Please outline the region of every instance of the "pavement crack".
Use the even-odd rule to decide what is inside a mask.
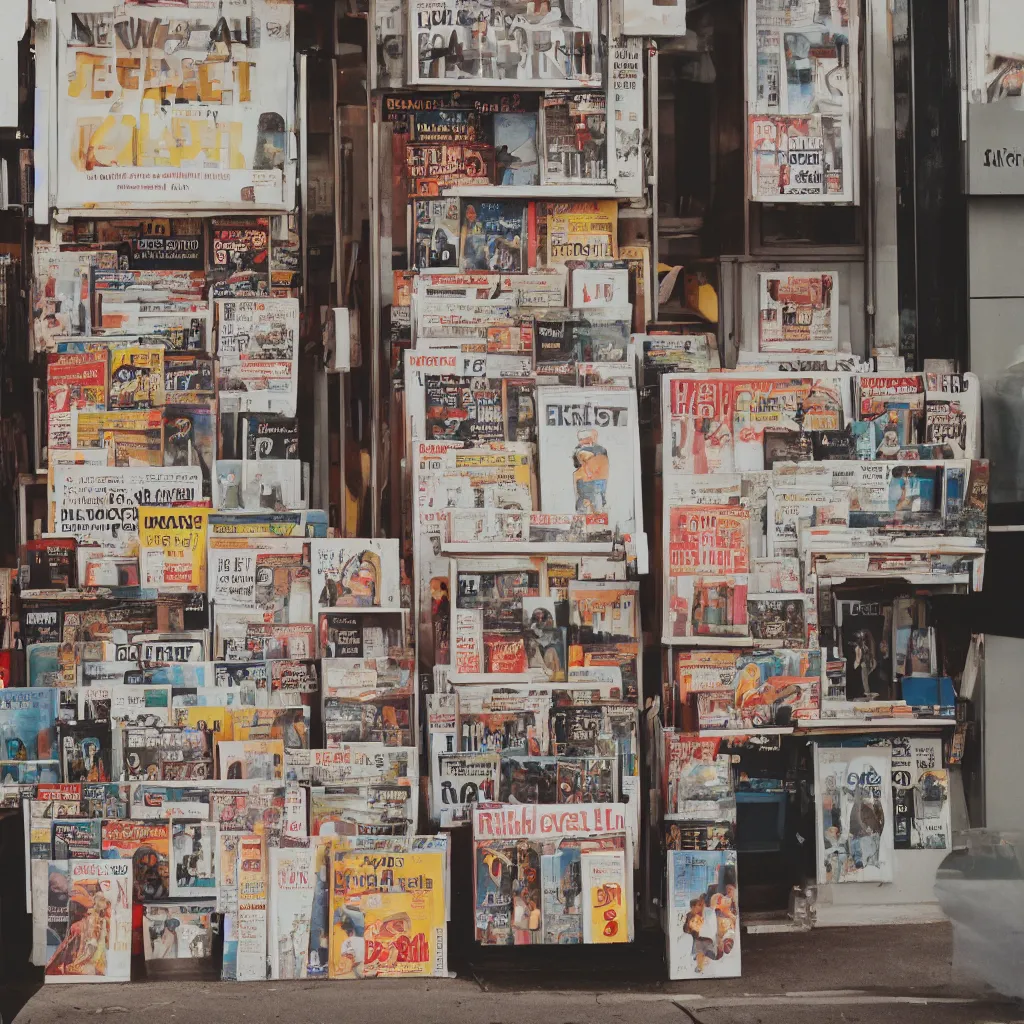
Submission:
[[[673,1005],[685,1014],[693,1024],[704,1024],[687,1005],[673,1000]]]

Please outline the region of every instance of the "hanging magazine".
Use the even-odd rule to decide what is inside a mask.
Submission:
[[[834,271],[817,273],[759,273],[759,351],[763,353],[774,352],[835,352],[838,348],[838,273]]]

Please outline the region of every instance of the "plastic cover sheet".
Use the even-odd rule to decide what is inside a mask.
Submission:
[[[1024,998],[1024,973],[1020,969],[1024,959],[1024,833],[999,832],[979,829],[957,834],[956,850],[944,860],[937,874],[935,889],[937,899],[953,926],[953,967],[955,973],[983,981],[1007,997]]]

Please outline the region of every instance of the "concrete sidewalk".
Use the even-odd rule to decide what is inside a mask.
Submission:
[[[88,1017],[108,1017],[116,1024],[198,1024],[231,1021],[313,1024],[403,1021],[412,1024],[688,1024],[975,1024],[1024,1021],[1024,1009],[1001,1000],[952,971],[950,927],[940,926],[817,930],[812,933],[744,936],[744,978],[724,981],[667,982],[651,950],[637,963],[637,950],[622,954],[623,970],[607,970],[608,960],[587,966],[586,951],[576,950],[568,970],[554,970],[551,950],[542,958],[514,958],[508,950],[500,959],[482,955],[450,980],[368,982],[364,983],[286,982],[243,984],[193,982],[139,982],[128,985],[62,985],[9,987],[4,1024],[79,1024]]]

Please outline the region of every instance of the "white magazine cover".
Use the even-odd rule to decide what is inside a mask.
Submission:
[[[316,847],[319,841],[315,838],[300,845],[270,848],[270,913],[268,950],[271,980],[307,978],[316,873]]]
[[[631,909],[626,903],[626,870],[625,851],[609,851],[599,852],[583,852],[580,857],[583,894],[582,934],[584,943],[595,944],[626,943],[631,940]]]
[[[45,977],[46,983],[103,982],[129,982],[131,977],[132,928],[132,866],[130,861],[113,859],[83,859],[50,863],[50,872],[64,863],[67,867],[65,891],[51,883],[47,910],[37,909],[48,917]]]
[[[579,512],[608,514],[611,529],[634,534],[642,533],[642,503],[639,493],[639,436],[635,392],[592,388],[543,387],[538,393],[541,511],[556,513]]]
[[[892,776],[894,807],[894,844],[897,849],[926,850],[951,850],[950,777],[942,756],[942,742],[940,738],[905,735],[891,737]]]
[[[57,90],[56,101],[56,204],[60,207],[113,206],[143,209],[190,207],[221,210],[294,209],[294,167],[291,138],[294,123],[293,4],[261,0],[234,2],[227,19],[219,21],[204,0],[177,0],[172,4],[122,4],[109,0],[60,0],[56,9]],[[121,73],[131,66],[138,74]]]
[[[758,350],[762,353],[836,353],[839,345],[839,298],[840,276],[836,270],[762,273],[758,275]]]
[[[211,536],[208,542],[208,596],[217,608],[258,612],[271,617],[268,621],[287,623],[311,622],[310,573],[305,560],[306,542],[303,538],[264,536],[241,537]]]
[[[310,547],[311,567],[311,590],[315,609],[320,611],[351,608],[380,608],[394,611],[401,607],[399,553],[399,540],[345,539],[312,540]]]
[[[893,878],[893,810],[890,747],[826,747],[815,744],[815,788],[817,879],[819,883],[891,882]]]
[[[217,300],[218,403],[221,412],[266,412],[295,416],[300,324],[299,301],[293,298],[232,298]]]
[[[668,900],[666,931],[668,950],[668,971],[670,980],[736,977],[741,976],[741,946],[737,876],[737,853],[733,850],[717,851],[668,850],[667,857]]]

